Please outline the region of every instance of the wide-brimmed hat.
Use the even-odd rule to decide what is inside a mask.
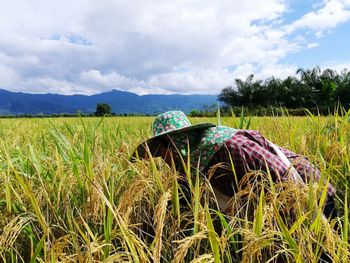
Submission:
[[[166,138],[166,136],[175,135],[177,133],[181,134],[185,133],[194,132],[198,130],[212,127],[216,126],[212,123],[200,123],[192,125],[186,116],[182,111],[169,111],[156,116],[152,126],[153,137],[150,138],[142,142],[136,149],[132,157],[138,156],[141,158],[145,158],[147,155],[147,146],[150,151],[152,155],[157,149],[162,138]]]
[[[211,127],[205,130],[201,136],[200,141],[196,150],[191,153],[191,160],[193,166],[196,167],[198,166],[200,171],[204,170],[210,162],[215,153],[220,150],[223,145],[235,135],[238,130],[236,129],[225,126],[214,126],[216,127]]]

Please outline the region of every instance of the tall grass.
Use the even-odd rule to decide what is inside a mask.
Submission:
[[[54,119],[0,119],[0,212],[0,257],[3,262],[218,262],[316,262],[327,254],[335,262],[346,262],[350,261],[349,221],[350,150],[349,115],[323,117],[311,115],[307,117],[283,117],[221,118],[221,124],[239,128],[249,128],[258,130],[274,143],[305,155],[320,168],[324,180],[318,183],[311,181],[305,188],[294,182],[273,184],[269,177],[257,172],[248,173],[241,182],[239,190],[232,200],[232,210],[230,215],[224,214],[218,207],[211,185],[198,171],[187,169],[187,175],[178,175],[174,164],[170,167],[158,158],[145,161],[129,162],[129,157],[138,143],[150,135],[151,117],[114,118]],[[336,204],[340,215],[334,220],[321,221],[321,209],[325,201],[325,184],[327,180],[337,188]],[[208,121],[216,123],[215,119],[198,118],[190,120],[194,123]],[[191,180],[187,187],[183,188],[182,180]],[[189,160],[184,160],[186,167]]]

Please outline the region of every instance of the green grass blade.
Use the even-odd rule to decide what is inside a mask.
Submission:
[[[210,244],[212,251],[214,255],[214,261],[215,263],[219,263],[221,262],[220,249],[220,245],[219,243],[217,234],[214,228],[213,222],[208,207],[206,207],[205,210],[206,217],[207,229],[209,237]]]

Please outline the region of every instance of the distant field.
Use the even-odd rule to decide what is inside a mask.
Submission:
[[[255,129],[277,144],[307,156],[321,171],[325,182],[329,180],[338,190],[336,203],[339,210],[339,218],[330,222],[323,222],[320,208],[323,204],[325,183],[313,184],[304,188],[290,182],[272,185],[265,178],[248,189],[243,189],[236,201],[243,207],[232,216],[225,216],[218,211],[210,186],[206,181],[193,178],[188,202],[179,207],[182,194],[174,171],[159,160],[131,163],[127,160],[137,145],[144,139],[150,136],[152,117],[78,118],[31,119],[0,119],[0,258],[5,262],[188,262],[289,262],[316,262],[322,254],[328,254],[336,262],[350,262],[349,232],[350,142],[350,123],[348,117],[331,116],[325,117],[253,117],[250,121],[237,118],[221,118],[222,125]],[[191,118],[192,123],[208,121],[216,123],[216,118]],[[289,218],[284,212],[292,207],[297,219]],[[337,220],[338,232],[331,230]]]

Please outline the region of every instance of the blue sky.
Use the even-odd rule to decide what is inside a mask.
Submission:
[[[132,0],[128,1],[114,0],[60,0],[14,0],[3,3],[0,12],[0,88],[31,93],[92,94],[118,89],[143,94],[157,93],[162,94],[178,93],[185,94],[217,94],[223,88],[232,84],[235,78],[244,78],[252,73],[258,78],[266,78],[273,75],[282,78],[289,75],[293,75],[298,68],[308,68],[318,65],[322,68],[330,67],[338,71],[350,67],[350,0],[305,1],[263,0],[223,0],[219,1],[203,0]]]
[[[280,61],[283,63],[294,64],[303,67],[312,67],[316,65],[323,67],[336,67],[347,64],[350,60],[350,52],[348,47],[350,39],[350,22],[346,22],[338,25],[334,28],[330,30],[326,30],[324,36],[320,37],[310,32],[302,32],[305,38],[310,42],[317,43],[318,46],[311,49],[307,49],[287,56]],[[291,1],[290,8],[290,12],[285,15],[285,22],[290,23],[298,19],[312,10],[313,11],[317,10],[320,6],[317,6],[319,2],[307,0],[303,1]]]

